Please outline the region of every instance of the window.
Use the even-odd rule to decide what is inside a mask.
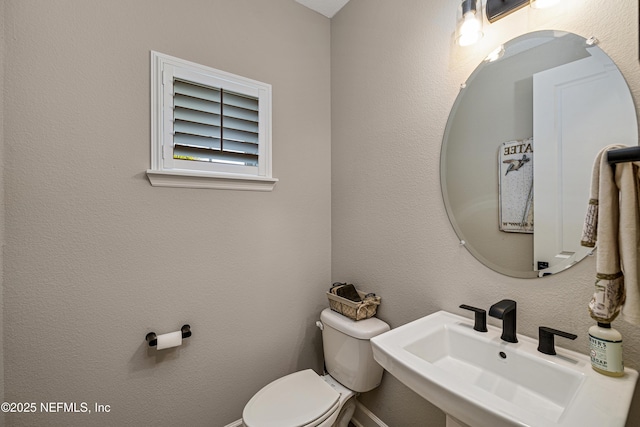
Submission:
[[[159,186],[271,191],[277,181],[271,174],[271,86],[266,84],[155,52],[151,52],[151,92],[152,96],[151,168],[146,172],[152,186]]]

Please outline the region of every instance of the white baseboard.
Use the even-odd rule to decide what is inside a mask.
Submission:
[[[356,409],[353,418],[351,422],[357,427],[388,427],[387,425],[368,409],[357,400],[356,401]]]
[[[389,427],[381,420],[367,408],[358,401],[356,399],[356,407],[353,418],[351,421],[356,427]],[[242,427],[242,418],[225,426],[223,427]]]

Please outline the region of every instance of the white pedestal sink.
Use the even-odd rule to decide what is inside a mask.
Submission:
[[[375,360],[394,376],[421,396],[447,413],[447,426],[466,424],[473,427],[520,426],[545,427],[559,426],[584,427],[589,426],[624,427],[638,376],[637,371],[627,368],[623,377],[615,378],[602,375],[592,370],[588,356],[556,346],[556,355],[547,355],[537,351],[538,341],[518,334],[519,343],[506,343],[500,339],[501,330],[492,326],[484,333],[473,330],[473,320],[443,311],[439,311],[370,339]]]

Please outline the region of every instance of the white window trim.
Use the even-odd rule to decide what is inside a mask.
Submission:
[[[228,73],[188,61],[151,51],[151,168],[147,170],[147,176],[152,186],[194,188],[224,189],[258,191],[272,191],[278,179],[272,177],[271,126],[271,85]],[[260,143],[262,165],[257,175],[226,172],[202,171],[173,168],[167,168],[163,156],[163,95],[162,91],[163,71],[166,65],[189,69],[194,72],[206,75],[214,75],[218,78],[257,89],[261,91],[261,99],[265,100],[268,107],[261,111],[261,126],[266,124],[264,131],[264,139]]]

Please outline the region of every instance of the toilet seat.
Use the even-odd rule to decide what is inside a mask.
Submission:
[[[243,412],[243,424],[248,427],[281,427],[285,426],[298,427],[314,427],[319,425],[330,417],[340,406],[340,394],[312,370],[308,369],[291,374],[274,381],[262,388],[246,405]]]

